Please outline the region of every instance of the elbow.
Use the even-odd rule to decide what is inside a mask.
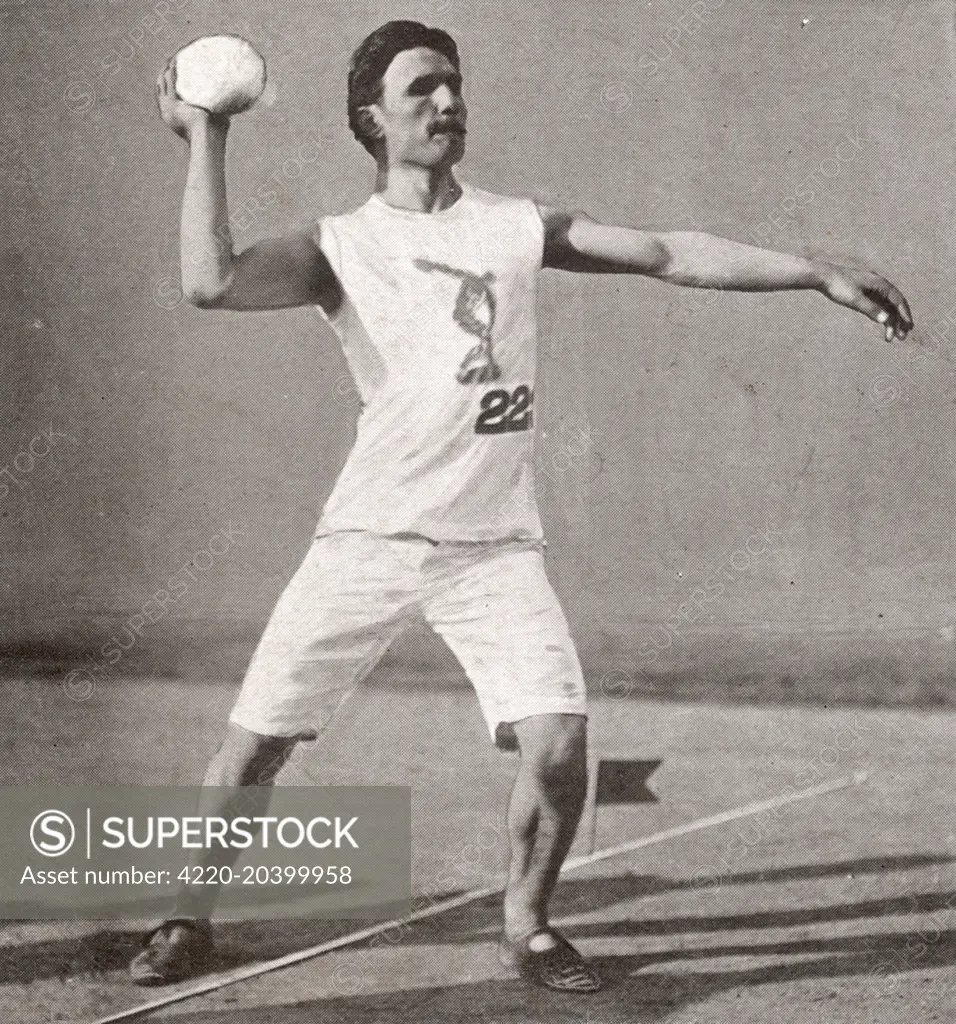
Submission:
[[[691,287],[711,287],[715,261],[713,246],[714,237],[704,232],[696,231],[667,232],[658,237],[658,249],[656,260],[659,267],[658,278],[668,283]]]
[[[214,291],[203,289],[190,289],[184,291],[184,300],[194,307],[201,309],[212,309],[221,308],[225,291]]]
[[[674,248],[661,238],[656,238],[654,244],[653,249],[648,260],[648,275],[668,283],[678,283],[682,275],[681,266]]]
[[[183,299],[191,305],[201,309],[218,309],[223,307],[226,303],[234,282],[233,267],[216,268],[210,267],[195,268],[184,264],[182,270],[182,285]]]
[[[201,309],[218,309],[224,306],[231,284],[231,279],[220,282],[191,282],[183,284],[183,297],[189,304]]]

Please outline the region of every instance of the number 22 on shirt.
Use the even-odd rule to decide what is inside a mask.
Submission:
[[[522,384],[509,391],[505,389],[493,389],[483,395],[480,402],[481,411],[475,423],[475,434],[495,434],[530,430],[533,425],[533,390],[527,385]]]

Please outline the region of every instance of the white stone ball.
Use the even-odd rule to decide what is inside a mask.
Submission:
[[[175,56],[176,92],[187,103],[204,108],[213,114],[234,115],[247,109],[262,95],[266,82],[266,67],[264,59],[247,40],[231,35],[215,35],[198,38],[181,49]]]

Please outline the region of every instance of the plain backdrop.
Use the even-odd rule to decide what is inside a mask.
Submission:
[[[237,246],[363,202],[373,182],[373,163],[347,132],[344,76],[349,54],[366,33],[393,17],[413,17],[451,30],[461,46],[471,129],[460,177],[489,190],[560,202],[616,223],[692,229],[870,267],[895,280],[910,298],[921,327],[907,345],[887,346],[875,326],[811,293],[745,295],[690,292],[637,278],[542,275],[539,452],[550,567],[594,683],[692,675],[721,687],[733,679],[849,681],[922,698],[945,689],[956,638],[953,564],[956,281],[953,271],[953,11],[943,0],[742,4],[732,0],[579,3],[424,0],[403,4],[98,3],[3,5],[2,300],[4,320],[0,511],[5,668],[83,665],[224,528],[241,536],[144,628],[121,668],[235,679],[280,592],[306,550],[323,503],[349,447],[357,407],[335,339],[311,309],[258,314],[200,311],[177,301],[178,222],[186,149],[157,119],[154,82],[163,60],[192,37],[222,30],[246,35],[266,56],[271,82],[264,101],[232,124],[228,169],[231,204],[272,195],[233,230]],[[412,641],[396,653],[423,669],[448,662],[437,641]],[[34,440],[52,428],[54,445]]]

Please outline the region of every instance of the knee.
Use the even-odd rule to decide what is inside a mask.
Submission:
[[[222,770],[231,778],[245,786],[270,785],[289,757],[297,741],[296,737],[273,737],[250,732],[230,724],[216,756]]]
[[[522,758],[543,787],[564,792],[583,792],[586,786],[586,725],[583,716],[556,715],[539,730],[533,741],[522,744]]]

